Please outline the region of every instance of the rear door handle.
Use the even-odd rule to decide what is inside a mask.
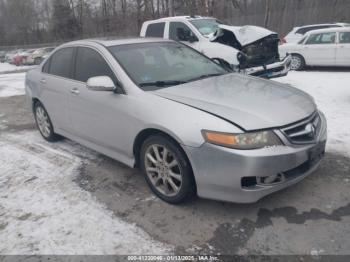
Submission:
[[[77,95],[80,93],[78,88],[74,88],[70,90],[71,93]]]

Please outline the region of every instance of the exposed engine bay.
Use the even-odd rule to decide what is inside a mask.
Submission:
[[[230,46],[240,51],[237,56],[237,58],[240,63],[238,68],[243,69],[258,66],[262,66],[280,61],[278,50],[278,45],[279,39],[277,34],[273,32],[263,28],[252,26],[239,27],[227,26],[220,26],[211,39],[212,42],[216,42]]]
[[[241,59],[240,64],[240,68],[245,68],[255,66],[264,65],[276,62],[280,59],[278,51],[278,42],[279,40],[277,35],[271,35],[246,46],[242,47],[241,52],[245,55],[245,59]]]

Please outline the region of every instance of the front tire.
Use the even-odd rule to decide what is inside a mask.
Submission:
[[[195,193],[195,189],[192,169],[183,150],[173,141],[165,136],[159,135],[155,135],[146,139],[141,147],[140,166],[145,176],[147,182],[153,192],[162,200],[171,204],[177,204],[185,201],[191,198]]]
[[[62,137],[54,133],[54,131],[52,123],[48,114],[41,102],[37,101],[34,106],[34,114],[36,122],[37,127],[39,131],[44,139],[50,142],[54,142],[59,140],[63,138]]]
[[[291,61],[291,70],[300,71],[304,69],[305,65],[305,59],[300,55],[296,54],[292,54]]]

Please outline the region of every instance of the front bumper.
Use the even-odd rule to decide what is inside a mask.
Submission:
[[[206,143],[198,148],[183,146],[186,152],[192,165],[193,171],[195,176],[198,196],[205,198],[219,200],[241,203],[252,203],[269,194],[287,187],[298,182],[316,170],[324,154],[327,136],[327,127],[325,118],[321,113],[322,124],[316,143],[300,146],[292,145],[284,138],[282,133],[276,131],[286,145],[254,150],[237,150],[218,146]],[[285,178],[283,182],[262,185],[253,183],[247,186],[243,183],[247,177],[255,177],[259,178],[272,176],[277,174],[282,174]]]
[[[253,67],[242,70],[241,69],[241,73],[249,74],[249,75],[266,78],[274,78],[283,76],[287,75],[290,70],[291,58],[290,54],[281,61],[261,66]]]

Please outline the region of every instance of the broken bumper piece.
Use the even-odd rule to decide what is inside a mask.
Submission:
[[[255,76],[266,78],[272,78],[279,77],[287,75],[290,68],[291,61],[291,57],[292,56],[288,55],[281,61],[270,64],[264,65],[265,66],[260,66],[248,68],[245,69],[240,71],[240,73],[243,73]]]

